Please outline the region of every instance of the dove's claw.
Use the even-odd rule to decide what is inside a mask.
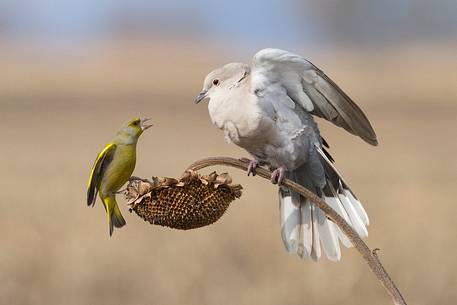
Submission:
[[[287,170],[284,166],[281,166],[273,171],[271,175],[271,182],[274,184],[281,184],[285,178],[285,174]]]
[[[251,173],[254,177],[256,174],[256,169],[259,165],[259,162],[256,160],[250,160],[249,163],[247,173],[247,174],[249,177]]]

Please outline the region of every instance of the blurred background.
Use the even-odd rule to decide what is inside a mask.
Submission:
[[[99,201],[93,209],[85,207],[86,185],[94,158],[124,122],[137,115],[152,116],[155,126],[140,139],[135,175],[148,178],[152,175],[178,177],[192,161],[208,156],[248,156],[242,149],[224,143],[223,134],[210,123],[205,104],[193,105],[207,71],[230,61],[249,62],[254,53],[264,47],[277,47],[301,54],[326,71],[366,112],[379,136],[380,146],[372,147],[328,123],[318,120],[341,172],[364,203],[371,220],[367,245],[381,249],[379,256],[410,304],[457,304],[457,235],[455,225],[456,205],[453,192],[457,178],[457,166],[455,161],[457,122],[457,2],[453,0],[322,1],[178,1],[0,0],[0,127],[2,138],[0,157],[2,194],[0,202],[0,304],[389,304],[390,300],[355,249],[344,249],[341,263],[331,263],[324,258],[317,264],[286,254],[280,238],[276,189],[265,180],[248,177],[234,169],[229,169],[235,181],[244,185],[244,196],[233,204],[220,222],[205,228],[183,232],[149,225],[128,212],[122,197],[117,198],[128,224],[109,239],[105,213]]]

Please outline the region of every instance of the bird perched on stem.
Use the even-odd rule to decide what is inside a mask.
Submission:
[[[98,192],[107,213],[109,226],[109,234],[112,235],[114,227],[119,228],[126,224],[116,201],[115,195],[123,185],[127,182],[134,170],[136,161],[136,148],[139,137],[144,131],[153,125],[145,123],[151,119],[145,118],[135,118],[125,124],[112,141],[108,143],[95,160],[89,180],[87,194],[87,202],[88,206],[94,206]]]
[[[250,162],[248,174],[255,173],[255,168],[260,165],[268,165],[272,171],[271,181],[280,185],[283,179],[287,177],[309,189],[322,198],[354,228],[362,238],[367,236],[368,217],[360,202],[333,165],[333,160],[328,151],[328,145],[321,136],[313,115],[323,118],[359,137],[371,145],[377,145],[377,137],[368,119],[359,107],[322,71],[304,58],[286,51],[275,49],[263,49],[254,56],[251,65],[240,63],[230,63],[209,73],[204,80],[203,89],[196,99],[197,103],[209,97],[208,109],[211,119],[216,126],[224,131],[226,139],[247,150],[255,158]],[[345,246],[351,246],[350,241],[331,220],[326,218],[325,213],[305,198],[281,186],[279,189],[282,239],[287,250],[304,258],[310,257],[316,261],[321,255],[321,244],[329,260],[338,261],[341,257],[339,239]]]

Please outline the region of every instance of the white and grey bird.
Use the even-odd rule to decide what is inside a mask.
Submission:
[[[309,189],[322,198],[351,225],[362,238],[367,236],[368,216],[360,202],[333,165],[334,161],[328,152],[328,145],[321,136],[313,115],[323,118],[359,137],[372,145],[377,145],[377,137],[368,119],[359,107],[326,75],[318,68],[302,57],[280,49],[265,49],[256,53],[250,65],[239,63],[230,63],[209,73],[204,80],[203,89],[196,99],[197,103],[209,97],[208,109],[212,122],[225,133],[226,140],[246,149],[254,157],[249,166],[249,172],[255,174],[255,168],[260,165],[267,165],[272,171],[271,182],[280,184],[285,177],[289,178]],[[335,224],[325,216],[324,212],[306,199],[280,185],[279,192],[281,233],[286,249],[304,258],[311,258],[316,262],[321,255],[321,247],[330,261],[338,261],[341,257],[340,242],[350,248],[351,243]]]

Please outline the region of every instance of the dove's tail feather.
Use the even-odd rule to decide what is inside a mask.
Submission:
[[[300,195],[282,187],[279,192],[280,203],[281,233],[285,247],[289,252],[295,253],[303,259],[310,258],[316,262],[320,257],[322,250],[330,261],[339,261],[341,257],[340,242],[347,247],[352,247],[351,243],[335,223],[328,219],[323,211],[317,207],[308,200]],[[320,148],[321,162],[324,168],[326,184],[323,189],[318,189],[312,186],[309,172],[292,174],[290,178],[294,179],[320,196],[341,216],[349,223],[362,238],[368,235],[366,227],[369,223],[368,217],[362,205],[342,179],[325,153]],[[304,171],[310,168],[298,169]]]

